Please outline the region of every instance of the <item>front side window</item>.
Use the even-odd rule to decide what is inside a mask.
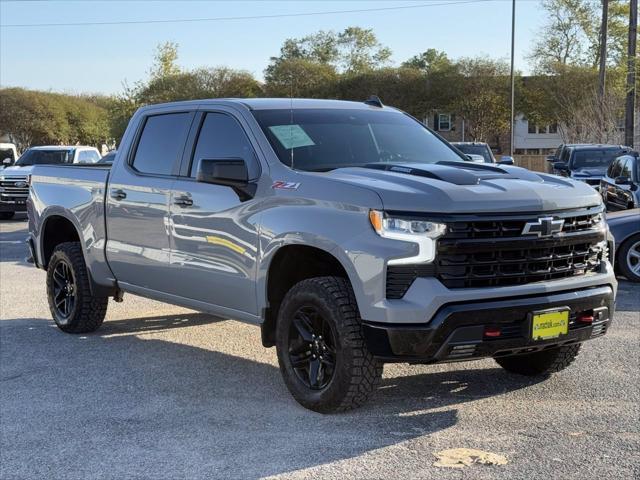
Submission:
[[[617,158],[619,159],[614,160],[608,170],[608,175],[609,177],[614,179],[620,175],[621,170],[622,158]]]
[[[196,177],[199,164],[203,159],[213,160],[236,159],[243,159],[247,164],[251,178],[257,177],[255,154],[247,136],[239,123],[229,115],[221,113],[207,113],[202,124],[192,159],[190,177]]]
[[[257,110],[252,112],[281,162],[291,168],[309,171],[327,171],[337,168],[359,166],[375,163],[434,163],[442,161],[466,161],[464,157],[418,122],[400,112],[351,109],[283,109],[279,110]]]
[[[632,177],[631,164],[631,158],[627,157],[624,157],[620,160],[622,161],[622,165],[621,172],[619,176],[624,177],[630,178]]]
[[[147,118],[140,137],[132,164],[133,168],[142,173],[165,175],[171,175],[182,153],[191,122],[192,113],[172,113],[152,116]]]

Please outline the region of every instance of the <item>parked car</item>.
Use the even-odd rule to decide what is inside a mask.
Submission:
[[[34,165],[53,164],[94,163],[101,159],[97,149],[93,147],[77,146],[40,146],[30,148],[23,153],[13,166],[8,167],[0,171],[0,219],[5,220],[13,218],[16,212],[26,211],[26,201],[29,191],[29,177]]]
[[[554,173],[584,182],[599,190],[601,180],[604,176],[609,166],[615,158],[631,151],[630,148],[618,145],[574,145],[567,149],[565,154],[563,151],[564,161],[554,163]]]
[[[281,373],[290,393],[303,406],[322,413],[359,407],[377,387],[384,362],[434,363],[493,358],[508,372],[544,377],[571,365],[583,342],[604,335],[612,320],[616,281],[608,251],[613,239],[608,237],[601,196],[586,184],[521,168],[474,163],[418,121],[400,111],[374,102],[273,99],[231,99],[190,101],[139,108],[129,123],[112,166],[35,166],[29,202],[29,244],[35,265],[47,271],[47,293],[51,313],[60,330],[71,333],[93,332],[103,323],[109,296],[119,300],[128,292],[260,325],[264,347],[276,346]]]
[[[451,142],[458,150],[467,155],[472,155],[477,158],[478,155],[482,156],[484,163],[497,163],[505,165],[513,165],[514,163],[513,158],[509,156],[502,156],[500,161],[496,160],[491,149],[487,143],[481,142]],[[478,160],[471,158],[475,163]]]
[[[0,143],[0,169],[13,165],[18,157],[18,153],[15,144],[11,143]]]
[[[621,156],[615,159],[609,167],[605,176],[601,181],[600,188],[601,193],[608,211],[631,209],[640,207],[640,160],[638,152],[634,151],[626,155]]]
[[[611,232],[615,238],[616,256],[616,266],[619,272],[632,282],[640,282],[640,209],[636,209],[607,213],[607,221]]]

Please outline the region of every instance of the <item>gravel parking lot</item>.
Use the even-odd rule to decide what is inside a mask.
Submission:
[[[492,360],[436,366],[387,365],[380,390],[365,407],[347,414],[325,416],[302,409],[289,395],[278,372],[275,351],[261,347],[258,327],[202,314],[128,295],[122,304],[110,303],[107,321],[98,332],[84,336],[64,335],[50,320],[45,293],[45,274],[24,262],[26,223],[22,217],[0,225],[0,478],[64,478],[260,478],[476,478],[638,478],[640,474],[640,287],[621,280],[615,322],[606,337],[587,343],[574,366],[542,383],[504,373]],[[505,455],[509,463],[501,466],[474,465],[457,470],[433,466],[436,451],[464,447]]]

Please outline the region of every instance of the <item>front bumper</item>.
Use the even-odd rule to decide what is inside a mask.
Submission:
[[[14,200],[8,201],[4,200],[0,200],[0,212],[22,212],[26,211],[26,200],[19,199],[21,200]]]
[[[377,358],[387,362],[431,363],[471,360],[486,357],[505,356],[536,351],[574,343],[580,343],[595,337],[605,334],[612,320],[614,309],[614,291],[609,285],[572,291],[543,295],[485,301],[472,301],[442,306],[430,322],[425,324],[387,324],[363,321],[365,338],[369,349]],[[569,307],[571,314],[568,334],[552,340],[537,341],[531,340],[531,312],[556,308]],[[580,314],[593,315],[593,323],[582,323],[576,318]],[[500,336],[489,337],[484,333],[488,330],[500,330]]]

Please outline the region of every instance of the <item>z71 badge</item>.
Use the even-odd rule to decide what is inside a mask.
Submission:
[[[273,189],[280,189],[297,190],[301,183],[295,182],[275,181],[272,186]]]

